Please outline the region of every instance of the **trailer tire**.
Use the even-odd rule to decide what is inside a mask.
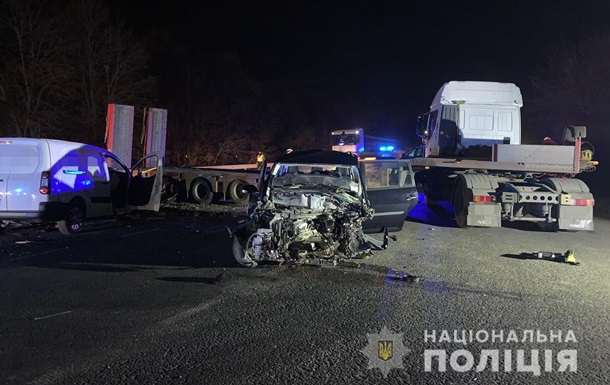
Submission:
[[[211,184],[207,180],[199,178],[194,180],[191,185],[190,189],[191,197],[198,203],[202,205],[208,205],[213,201],[214,195]]]
[[[454,191],[453,200],[453,204],[454,212],[456,223],[458,227],[464,228],[468,227],[467,223],[468,209],[468,204],[469,202],[466,198],[468,194],[468,189],[465,181],[463,177],[459,177],[456,183]]]
[[[428,207],[434,208],[438,206],[439,205],[439,201],[435,200],[431,197],[431,191],[430,185],[426,183],[427,184],[423,184],[423,189],[425,198],[425,202]]]
[[[162,201],[166,201],[171,198],[177,196],[179,189],[179,182],[172,178],[168,176],[163,176],[162,183],[162,193],[161,197]]]
[[[243,187],[244,187],[250,184],[242,180],[238,179],[238,180],[231,181],[227,189],[228,195],[231,200],[235,203],[241,205],[247,204],[249,201],[249,193],[243,191]]]

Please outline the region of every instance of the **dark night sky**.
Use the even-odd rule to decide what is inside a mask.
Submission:
[[[152,30],[170,37],[171,41],[184,44],[190,49],[202,52],[231,50],[237,52],[253,76],[276,89],[296,93],[303,87],[318,87],[321,91],[351,93],[364,101],[389,133],[411,128],[417,113],[425,110],[438,88],[448,80],[489,80],[514,82],[521,86],[527,104],[528,78],[543,66],[545,51],[562,43],[610,32],[610,1],[593,1],[515,1],[495,0],[455,1],[424,0],[416,1],[369,1],[283,2],[239,1],[133,0],[127,5],[120,1],[112,0],[113,9],[140,31]]]

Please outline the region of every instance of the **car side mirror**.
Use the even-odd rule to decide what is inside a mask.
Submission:
[[[425,139],[429,138],[429,133],[427,129],[427,122],[428,114],[422,114],[418,116],[418,117],[416,125],[416,135]]]

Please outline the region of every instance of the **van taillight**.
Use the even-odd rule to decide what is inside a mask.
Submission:
[[[42,194],[47,195],[45,194],[50,194],[49,175],[49,171],[43,171],[41,175],[41,178],[39,192]]]

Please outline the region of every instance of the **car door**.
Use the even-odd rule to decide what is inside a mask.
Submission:
[[[390,231],[400,231],[408,214],[417,202],[417,192],[410,160],[382,159],[384,160],[360,160],[359,165],[368,198],[375,213],[373,218],[364,222],[363,227],[366,232],[379,232],[386,228]]]
[[[145,157],[138,161],[131,171],[131,178],[128,193],[128,202],[131,209],[150,211],[159,211],[162,191],[162,182],[163,162],[162,157],[154,153]]]
[[[107,166],[106,166],[103,155],[97,151],[93,150],[91,151],[83,151],[82,156],[86,159],[86,163],[82,165],[83,170],[78,171],[83,173],[83,179],[89,188],[87,192],[89,199],[89,204],[87,208],[87,217],[98,217],[111,216],[114,212],[111,197],[111,189]]]

